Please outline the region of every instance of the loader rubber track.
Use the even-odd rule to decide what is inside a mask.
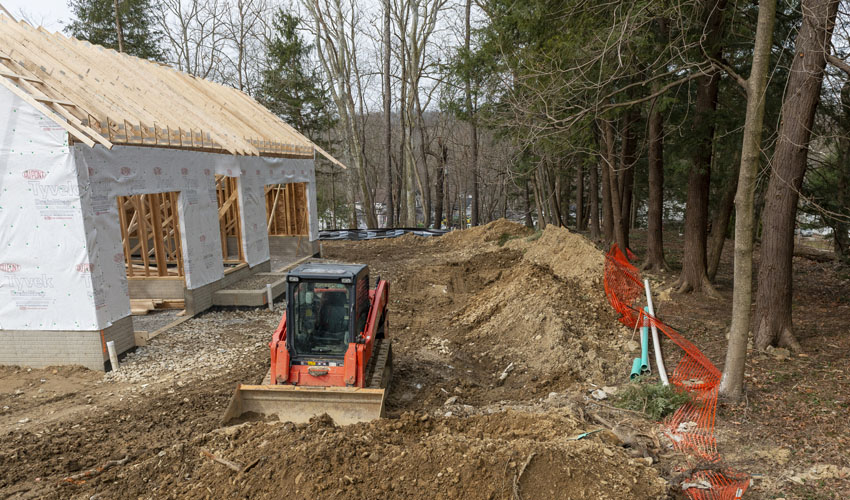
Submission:
[[[387,388],[391,382],[392,374],[392,356],[391,341],[387,339],[382,339],[377,341],[375,348],[375,352],[371,358],[366,371],[366,378],[369,382],[365,387],[377,389]],[[376,367],[382,367],[382,369],[376,371]]]

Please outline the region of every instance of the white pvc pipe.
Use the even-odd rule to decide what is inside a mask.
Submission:
[[[266,290],[268,306],[269,311],[273,311],[274,310],[273,303],[273,298],[272,285],[270,284],[266,284]]]
[[[665,386],[669,385],[669,381],[667,375],[665,366],[662,357],[658,332],[654,322],[650,321],[651,328],[657,369],[662,382]],[[648,279],[644,279],[646,297],[647,299],[647,306],[649,314],[654,318],[655,316]]]
[[[118,371],[118,358],[115,346],[114,341],[109,341],[106,343],[111,366],[113,371]]]

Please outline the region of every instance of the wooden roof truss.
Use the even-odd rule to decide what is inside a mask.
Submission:
[[[310,158],[317,152],[344,168],[341,163],[243,92],[178,71],[169,66],[134,57],[15,21],[0,13],[0,57],[0,84],[49,117],[68,132],[73,139],[92,147],[97,143],[109,148],[116,144],[169,147],[241,155]]]

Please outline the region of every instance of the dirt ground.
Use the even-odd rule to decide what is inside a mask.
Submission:
[[[67,367],[41,370],[0,368],[0,498],[307,498],[632,499],[679,498],[684,459],[669,448],[656,423],[589,398],[590,390],[623,384],[638,346],[616,321],[602,289],[603,254],[582,237],[556,227],[536,235],[518,225],[499,221],[486,226],[435,238],[407,236],[385,240],[323,243],[326,258],[369,264],[373,278],[380,276],[391,281],[389,337],[393,339],[394,373],[386,419],[340,428],[324,417],[301,425],[267,420],[221,428],[218,421],[237,382],[258,383],[268,369],[268,342],[283,310],[215,310],[181,324],[124,358],[120,372],[105,374]],[[777,362],[772,354],[757,356],[750,378],[749,404],[722,407],[718,413],[718,439],[723,455],[739,470],[759,475],[745,498],[849,498],[846,479],[823,478],[845,473],[848,406],[845,356],[847,321],[811,318],[818,332],[801,339],[809,355]],[[659,308],[720,366],[725,320],[721,303],[674,295]],[[848,308],[846,269],[808,269],[812,281],[827,279],[838,287],[813,299],[804,290],[800,307],[813,312],[813,304],[829,298],[822,311]],[[208,458],[204,452],[236,463],[239,473]],[[577,441],[580,433],[606,428],[600,422],[616,426]],[[823,337],[839,348],[812,346]],[[815,408],[812,393],[823,405]]]

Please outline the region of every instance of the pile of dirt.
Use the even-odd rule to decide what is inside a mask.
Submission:
[[[601,282],[604,270],[604,254],[586,238],[565,228],[549,225],[539,238],[531,241],[527,239],[518,239],[507,242],[506,247],[525,250],[524,260],[549,269],[557,276],[566,280],[575,280],[586,288],[596,290]]]
[[[520,364],[533,370],[540,375],[553,375],[565,372],[577,380],[585,380],[600,384],[609,384],[623,372],[623,361],[628,338],[618,326],[602,298],[576,281],[561,281],[548,269],[519,261],[516,265],[502,272],[499,278],[469,299],[467,304],[454,313],[455,323],[464,326],[458,341],[475,343],[483,354],[503,355],[507,361]]]
[[[434,241],[439,245],[454,249],[474,247],[478,246],[484,243],[498,242],[501,238],[517,238],[531,235],[534,231],[521,224],[503,219],[499,219],[485,225],[473,227],[462,231],[452,231]]]
[[[337,428],[327,416],[314,418],[310,424],[252,422],[214,432],[199,439],[191,448],[176,446],[119,475],[122,493],[156,495],[163,493],[180,498],[279,498],[282,491],[292,498],[465,498],[474,499],[529,498],[571,499],[664,498],[667,483],[642,459],[630,458],[624,449],[596,437],[576,441],[573,437],[587,430],[568,415],[506,411],[501,413],[464,418],[436,418],[407,412],[399,418]],[[242,466],[254,465],[247,472],[237,473],[200,455],[200,448]],[[157,475],[159,480],[147,481]]]

